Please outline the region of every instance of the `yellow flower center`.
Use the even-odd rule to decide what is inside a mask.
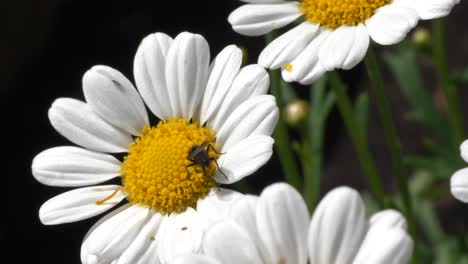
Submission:
[[[172,212],[182,212],[188,207],[195,208],[198,200],[205,197],[216,184],[212,177],[216,170],[216,165],[213,159],[217,159],[217,154],[215,150],[215,132],[197,123],[191,122],[185,119],[172,119],[168,121],[162,121],[155,127],[144,127],[142,134],[129,147],[129,153],[125,158],[120,170],[122,175],[123,183],[123,190],[131,203],[148,206],[163,214],[168,214]],[[194,146],[199,146],[198,151],[206,153],[208,158],[212,158],[209,163],[204,165],[192,155],[188,155]],[[204,142],[206,147],[201,148]]]
[[[300,5],[300,9],[304,15],[306,20],[312,23],[321,25],[330,29],[335,29],[343,25],[354,26],[363,23],[374,14],[377,9],[392,2],[392,0],[303,0]]]

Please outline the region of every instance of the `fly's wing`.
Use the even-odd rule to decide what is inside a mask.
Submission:
[[[192,147],[191,146],[191,150],[190,148],[188,159],[200,163],[198,160],[204,156],[205,150],[202,146],[196,145]]]

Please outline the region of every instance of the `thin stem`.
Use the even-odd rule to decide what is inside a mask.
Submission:
[[[359,128],[357,127],[353,113],[353,107],[337,72],[330,72],[330,80],[331,86],[335,92],[338,106],[349,135],[354,146],[364,172],[368,179],[370,188],[380,208],[384,208],[385,206],[384,189],[375,164],[370,152],[367,141],[360,132]]]
[[[305,180],[304,196],[311,211],[314,210],[319,201],[323,162],[323,153],[324,137],[326,126],[326,121],[333,106],[335,101],[335,97],[333,93],[326,94],[326,89],[327,79],[324,77],[310,87],[310,99],[311,105],[309,111],[306,127],[302,127],[301,133],[303,141],[303,146],[306,150],[303,154],[302,162],[303,166],[308,166],[305,170]]]
[[[302,140],[301,147],[301,163],[303,167],[304,183],[304,197],[307,203],[310,210],[313,211],[318,202],[320,192],[320,188],[321,166],[322,155],[321,151],[314,148],[317,143],[311,142],[308,132],[310,130],[305,127],[301,129],[301,136]]]
[[[275,147],[279,157],[286,180],[292,185],[298,189],[300,189],[301,181],[297,163],[293,152],[291,146],[288,129],[284,121],[280,116],[278,123],[273,134],[275,141]],[[281,114],[283,112],[283,108],[281,88],[281,84],[282,80],[279,70],[275,70],[271,71],[272,78],[271,87],[272,93],[276,98],[276,100]]]
[[[407,175],[404,166],[400,141],[395,127],[390,105],[385,92],[383,79],[381,73],[374,50],[370,47],[365,58],[365,62],[370,81],[371,81],[371,89],[376,99],[376,103],[383,127],[387,145],[392,160],[393,168],[402,197],[409,225],[409,230],[412,236],[415,237],[415,221],[409,189],[409,184]]]
[[[464,140],[464,132],[463,121],[460,108],[460,104],[457,93],[457,89],[454,83],[450,80],[445,43],[445,24],[443,19],[438,19],[433,21],[433,60],[437,70],[438,77],[439,79],[446,98],[448,109],[449,118],[452,126],[453,138],[455,146],[457,146]]]

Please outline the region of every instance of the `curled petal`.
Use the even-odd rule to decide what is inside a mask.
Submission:
[[[228,20],[232,26],[234,31],[247,36],[256,36],[265,34],[275,29],[280,28],[292,22],[302,15],[299,9],[299,3],[294,1],[292,2],[273,4],[247,4],[238,8],[229,15]]]

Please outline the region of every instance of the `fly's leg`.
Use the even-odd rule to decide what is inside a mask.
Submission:
[[[191,175],[190,174],[189,170],[187,169],[190,167],[198,165],[197,163],[192,163],[190,164],[185,166],[187,172],[187,176]]]
[[[222,155],[226,153],[223,153],[217,152],[217,151],[212,144],[207,144],[206,150],[208,153],[210,148],[218,155]]]
[[[209,177],[206,175],[206,171],[205,166],[202,165],[203,175],[205,177],[214,183],[215,185],[218,189],[219,192],[220,190],[218,183],[211,177]],[[186,166],[185,167],[188,175],[190,175],[190,171],[189,173],[188,168],[193,166],[200,165],[196,163],[191,163],[193,164],[190,164]]]
[[[209,177],[206,175],[206,171],[205,166],[202,166],[203,173],[204,177],[208,178],[208,179],[214,183],[218,190],[219,192],[220,190],[218,183],[211,177]]]
[[[229,180],[228,178],[220,168],[215,158],[210,158],[210,161],[214,161],[217,168],[220,173],[225,177],[228,182]]]

